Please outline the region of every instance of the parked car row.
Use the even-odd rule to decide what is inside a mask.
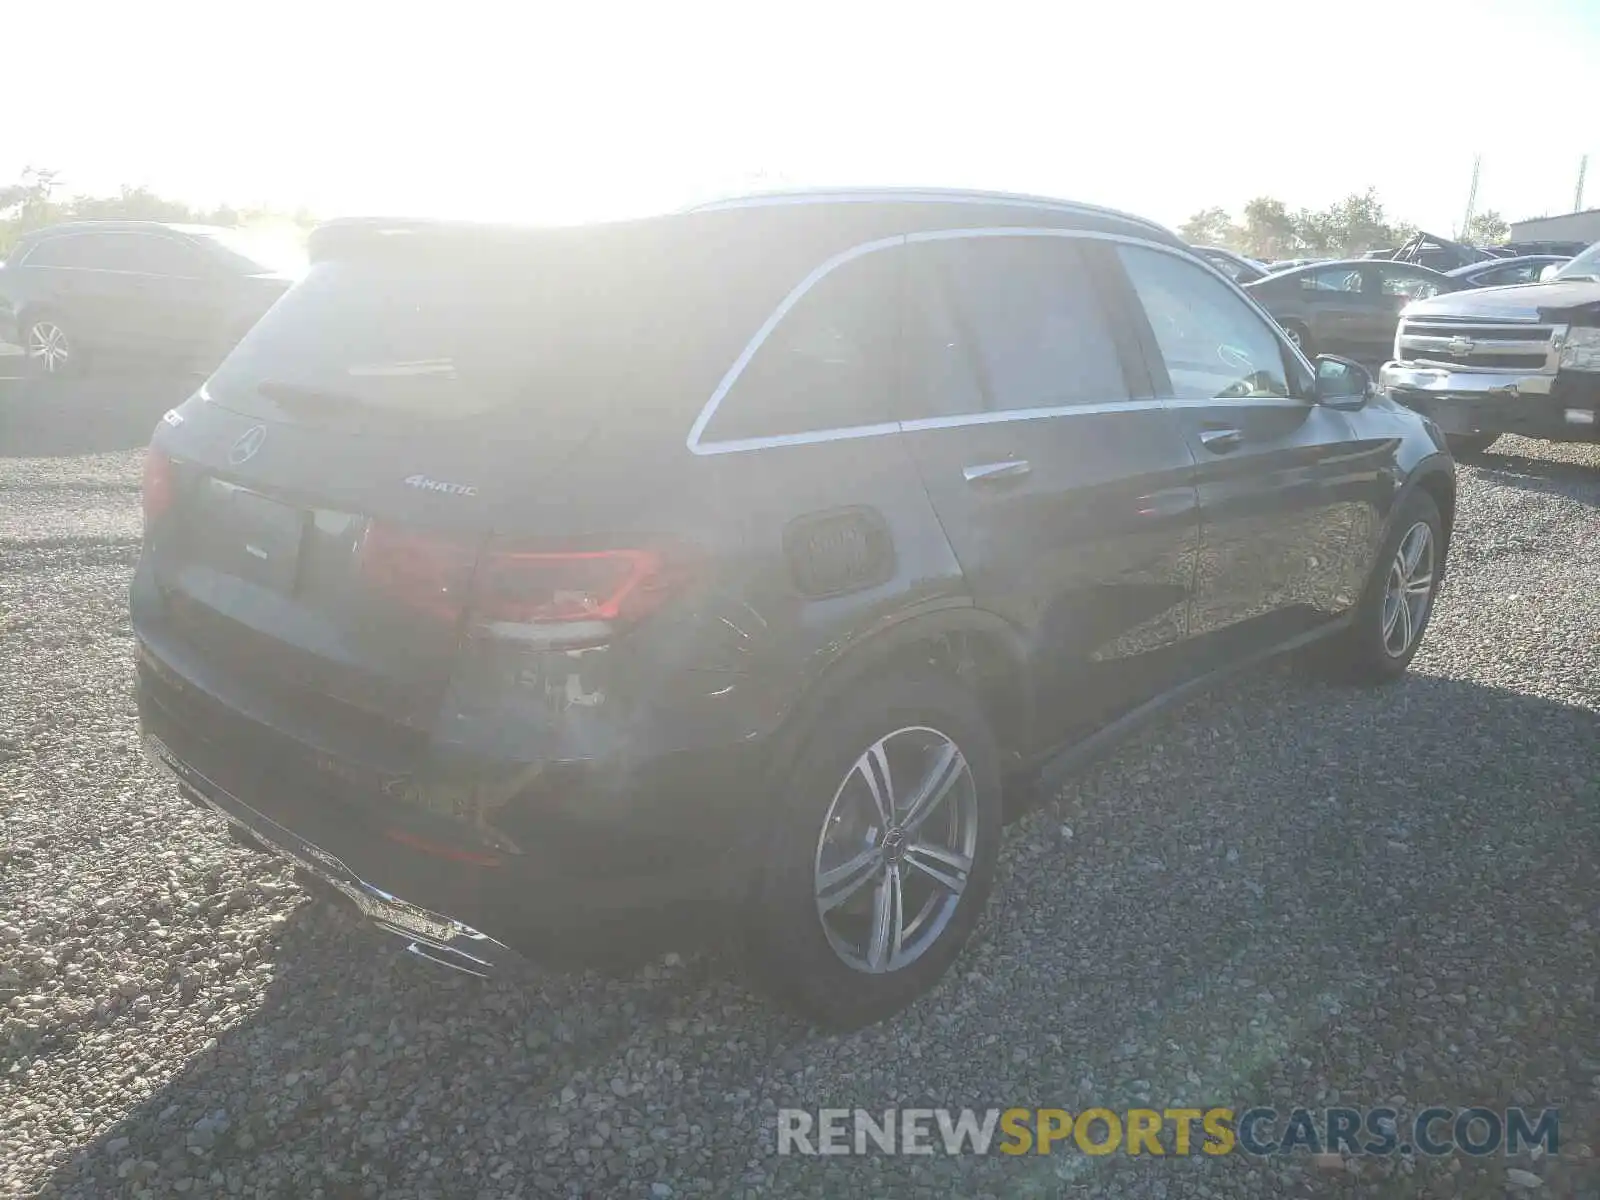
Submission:
[[[1470,245],[1427,232],[1418,232],[1400,247],[1369,251],[1365,257],[1412,263],[1443,272],[1451,272],[1463,268],[1490,263],[1497,259],[1544,255],[1566,259],[1581,252],[1587,244],[1580,242],[1545,241],[1510,242],[1499,245],[1483,247]]]
[[[1323,352],[1350,356],[1367,363],[1380,363],[1393,347],[1401,312],[1410,302],[1467,290],[1537,282],[1572,260],[1556,254],[1534,254],[1517,257],[1490,256],[1441,273],[1404,257],[1370,256],[1359,259],[1315,260],[1294,265],[1265,265],[1221,248],[1195,248],[1197,253],[1244,287],[1279,322],[1291,340],[1311,356]]]
[[[1390,360],[1382,369],[1382,384],[1399,401],[1428,415],[1447,435],[1457,455],[1480,453],[1505,432],[1559,441],[1600,441],[1600,242],[1535,281],[1438,295],[1407,306],[1399,317]]]
[[[1465,282],[1418,266],[1373,259],[1353,259],[1319,262],[1279,272],[1246,285],[1251,295],[1277,320],[1291,340],[1309,355],[1325,352],[1351,356],[1363,362],[1381,362],[1392,345],[1401,310],[1410,301],[1467,287]]]
[[[1338,341],[1334,318],[1311,317],[1299,338],[1170,233],[1140,218],[1065,201],[981,193],[886,191],[750,197],[641,221],[550,231],[391,221],[337,221],[312,235],[309,269],[156,433],[146,457],[144,545],[131,588],[140,718],[149,751],[191,799],[223,813],[246,840],[296,861],[426,958],[480,975],[514,952],[568,961],[644,952],[723,930],[738,935],[760,980],[811,1018],[847,1027],[892,1013],[931,986],[952,963],[984,909],[1016,783],[1063,769],[1205,683],[1273,654],[1302,649],[1326,669],[1373,684],[1399,676],[1418,649],[1445,569],[1455,505],[1454,466],[1434,425],[1377,391],[1359,363],[1305,351]],[[1372,285],[1387,321],[1418,279],[1367,261],[1337,268],[1362,286],[1306,286],[1338,303]]]
[[[1600,321],[1600,244],[1571,257],[1559,252],[1573,248],[1564,243],[1527,243],[1519,248],[1545,251],[1511,256],[1481,250],[1423,233],[1396,251],[1376,252],[1362,259],[1311,262],[1240,282],[1306,354],[1329,352],[1371,363],[1391,359],[1381,372],[1382,385],[1402,402],[1425,412],[1444,429],[1457,455],[1479,454],[1506,431],[1555,440],[1600,441],[1600,358],[1593,344]],[[1442,273],[1421,265],[1421,261],[1455,262],[1469,260]],[[1207,259],[1229,252],[1205,251]]]
[[[23,235],[0,268],[0,339],[22,346],[29,370],[44,375],[82,374],[99,362],[154,358],[203,371],[216,364],[290,285],[304,263],[292,248],[229,228],[140,221],[88,221],[61,224]]]

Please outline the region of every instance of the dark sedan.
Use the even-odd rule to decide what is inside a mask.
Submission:
[[[1265,277],[1269,272],[1269,268],[1261,262],[1225,248],[1196,246],[1191,248],[1194,253],[1242,286]]]
[[[1563,264],[1571,260],[1570,256],[1547,254],[1502,258],[1468,265],[1446,272],[1449,276],[1474,289],[1538,282],[1543,271],[1547,266]]]
[[[0,338],[22,345],[30,371],[50,375],[85,372],[96,360],[113,357],[161,358],[207,369],[221,358],[290,285],[302,266],[296,251],[232,228],[139,221],[90,221],[59,224],[24,235],[0,269]]]
[[[1279,273],[1245,286],[1250,295],[1270,313],[1292,340],[1307,354],[1328,353],[1342,354],[1364,361],[1380,361],[1388,357],[1401,310],[1409,302],[1469,287],[1465,282],[1414,264],[1374,259],[1358,259],[1321,262]]]

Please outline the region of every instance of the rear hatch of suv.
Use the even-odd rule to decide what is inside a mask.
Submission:
[[[848,220],[787,210],[680,214],[636,222],[538,231],[387,221],[342,222],[313,234],[310,267],[155,439],[149,457],[147,545],[135,583],[154,597],[135,604],[135,625],[150,650],[236,710],[264,709],[257,720],[330,757],[367,760],[380,776],[407,772],[437,747],[442,700],[486,659],[516,675],[518,656],[535,647],[579,650],[607,643],[671,595],[690,603],[683,563],[730,521],[713,494],[684,484],[694,473],[684,440],[698,410],[774,306],[826,254],[863,239]]]
[[[516,628],[547,618],[598,637],[654,564],[625,546],[566,543],[586,529],[584,498],[604,490],[584,452],[641,384],[664,360],[677,352],[671,322],[658,310],[670,260],[649,228],[607,227],[533,235],[364,221],[318,231],[307,275],[253,329],[151,449],[146,503],[154,506],[145,553],[169,637],[241,702],[257,700],[306,723],[306,739],[333,753],[374,758],[401,772],[422,745],[447,685],[467,616]]]

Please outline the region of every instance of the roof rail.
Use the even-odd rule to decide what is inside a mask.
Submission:
[[[1171,234],[1158,222],[1113,208],[1066,199],[1021,193],[950,188],[874,187],[818,187],[753,192],[690,205],[681,212],[702,212],[745,207],[775,206],[789,204],[870,202],[887,203],[963,203],[1011,206],[1110,216]]]

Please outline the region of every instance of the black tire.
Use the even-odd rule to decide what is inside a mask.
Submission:
[[[1424,637],[1445,566],[1443,524],[1437,505],[1429,494],[1419,489],[1411,492],[1397,511],[1349,627],[1321,647],[1318,659],[1324,675],[1345,682],[1360,684],[1382,684],[1398,678],[1406,671]],[[1389,608],[1393,575],[1401,545],[1419,524],[1427,526],[1429,543],[1429,583],[1419,615],[1409,606],[1404,614]],[[1397,654],[1399,618],[1404,620],[1409,633],[1402,650]],[[1392,633],[1385,627],[1391,610],[1397,619]]]
[[[1289,336],[1290,340],[1296,343],[1304,356],[1308,359],[1314,359],[1316,353],[1309,330],[1301,321],[1287,320],[1280,324],[1285,333]]]
[[[71,325],[53,311],[37,309],[25,313],[19,325],[22,346],[24,351],[24,368],[30,376],[38,378],[74,378],[87,372],[87,356]],[[56,347],[56,353],[46,352],[50,346]],[[57,357],[64,351],[65,358]]]
[[[1453,457],[1462,460],[1471,460],[1480,457],[1501,435],[1497,433],[1475,433],[1471,434],[1446,434],[1446,440]]]
[[[745,941],[753,974],[777,1000],[819,1025],[838,1030],[857,1028],[892,1015],[932,988],[959,954],[978,921],[992,889],[1003,823],[1000,759],[993,734],[976,700],[956,682],[936,673],[915,672],[862,681],[827,708],[809,731],[778,789]],[[943,744],[929,734],[934,731],[957,749],[971,777],[957,779],[922,828],[957,830],[962,812],[970,816],[976,837],[965,885],[941,923],[931,919],[928,945],[902,966],[873,972],[849,964],[834,944],[841,928],[855,920],[856,901],[871,905],[887,882],[860,886],[825,927],[817,899],[817,873],[825,859],[824,826],[840,835],[867,821],[865,781],[854,767],[880,739],[887,738],[892,777],[903,791],[918,769],[941,760]],[[940,913],[951,894],[915,868],[917,839],[897,858],[904,841],[873,824],[863,839],[841,837],[841,858],[877,854],[880,865],[869,874],[885,881],[891,867],[901,883],[901,905],[916,907],[924,894]],[[862,937],[862,954],[870,959],[870,938]],[[917,918],[906,917],[909,932]]]

